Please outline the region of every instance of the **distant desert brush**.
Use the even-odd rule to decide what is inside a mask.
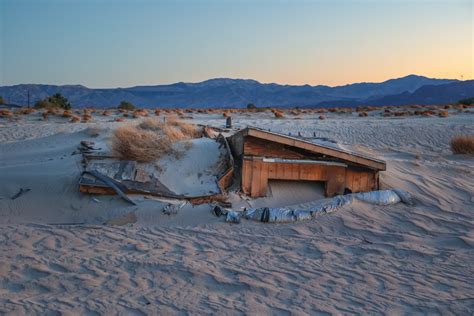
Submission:
[[[284,113],[282,111],[274,109],[272,109],[272,113],[274,114],[275,118],[284,118]]]
[[[474,155],[474,135],[457,135],[459,136],[454,136],[451,140],[450,145],[451,149],[454,154],[467,154]]]
[[[166,154],[174,152],[172,146],[174,142],[200,137],[203,132],[194,125],[183,122],[174,118],[167,118],[166,120],[156,119],[147,119],[137,125],[127,125],[119,127],[114,131],[111,148],[114,154],[123,159],[142,161],[147,162],[156,160]]]
[[[0,109],[0,117],[5,118],[11,118],[13,117],[13,113],[10,110],[6,109]]]

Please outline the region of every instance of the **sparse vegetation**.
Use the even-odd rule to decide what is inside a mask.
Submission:
[[[135,106],[131,103],[126,101],[121,101],[118,107],[118,109],[129,110],[135,110]]]
[[[284,118],[284,113],[282,111],[274,109],[271,110],[275,117],[276,118]]]
[[[250,104],[247,104],[247,109],[249,110],[253,110],[257,108],[258,107],[254,104],[252,103],[248,103]]]
[[[459,104],[463,105],[470,106],[474,105],[474,97],[469,98],[463,99],[458,101]]]
[[[201,136],[202,132],[194,125],[185,123],[172,117],[162,121],[157,119],[148,119],[137,125],[126,125],[116,129],[112,141],[112,151],[119,157],[123,159],[142,161],[148,162],[156,160],[168,153],[173,153],[172,144],[177,141],[189,139]]]
[[[467,154],[474,155],[474,135],[457,135],[459,136],[454,136],[451,140],[450,145],[451,149],[454,154]]]
[[[6,104],[5,103],[5,101],[3,97],[1,95],[0,98],[0,105]]]
[[[59,93],[57,93],[52,96],[47,97],[42,100],[38,101],[35,105],[35,108],[43,108],[48,109],[59,108],[67,110],[71,110],[71,105],[68,100],[68,99],[63,96]]]
[[[0,109],[0,117],[3,118],[12,118],[13,116],[13,114],[10,110],[6,109]]]

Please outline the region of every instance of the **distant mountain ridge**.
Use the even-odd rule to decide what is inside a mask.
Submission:
[[[389,80],[379,83],[357,83],[333,87],[321,85],[314,86],[306,85],[283,85],[272,83],[262,83],[249,79],[240,79],[218,78],[196,83],[187,83],[181,82],[167,85],[137,86],[128,88],[94,89],[79,85],[61,85],[23,84],[11,86],[0,86],[0,95],[9,103],[26,105],[29,91],[31,104],[45,97],[58,92],[68,98],[74,107],[115,107],[123,100],[131,102],[139,107],[186,108],[227,107],[243,108],[249,103],[253,103],[260,107],[307,107],[352,106],[362,104],[378,105],[425,104],[447,103],[457,101],[461,95],[466,97],[474,96],[473,81],[462,81],[447,79],[435,79],[414,75],[410,75],[405,77]]]

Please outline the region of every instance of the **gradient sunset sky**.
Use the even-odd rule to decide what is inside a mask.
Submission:
[[[227,0],[213,1],[77,0],[0,0],[0,85],[27,83],[62,84],[81,84],[91,87],[121,87],[179,82],[195,82],[218,77],[249,78],[264,82],[273,82],[285,84],[336,85],[365,81],[376,82],[412,74],[441,78],[474,79],[474,0],[416,1],[301,1]]]

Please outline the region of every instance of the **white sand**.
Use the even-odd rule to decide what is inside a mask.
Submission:
[[[323,121],[308,117],[301,119],[272,119],[269,113],[233,117],[235,126],[253,125],[295,135],[300,132],[336,140],[346,148],[360,151],[387,160],[387,171],[381,174],[382,186],[402,188],[412,193],[419,200],[415,208],[400,204],[389,206],[371,206],[359,203],[309,222],[276,225],[252,222],[230,225],[212,216],[207,205],[195,207],[186,204],[175,216],[162,214],[164,202],[133,195],[139,205],[131,206],[116,197],[82,195],[77,190],[80,156],[70,156],[81,139],[95,140],[82,130],[88,126],[112,127],[120,123],[67,124],[53,121],[41,122],[34,117],[15,123],[0,119],[0,314],[62,313],[67,314],[182,314],[189,312],[196,314],[286,314],[351,313],[374,314],[472,314],[474,309],[474,161],[472,157],[451,155],[448,147],[449,139],[456,134],[474,134],[474,114],[459,114],[444,118],[360,118],[349,115],[334,115]],[[319,190],[305,187],[282,190],[278,184],[266,201],[274,206],[304,202]],[[103,222],[131,212],[136,215],[136,223],[123,226],[102,226]],[[224,120],[218,115],[196,115],[194,121],[223,126]],[[14,201],[10,199],[21,188],[32,189]],[[50,223],[86,223],[78,226],[54,225]],[[259,207],[261,199],[249,202]]]

